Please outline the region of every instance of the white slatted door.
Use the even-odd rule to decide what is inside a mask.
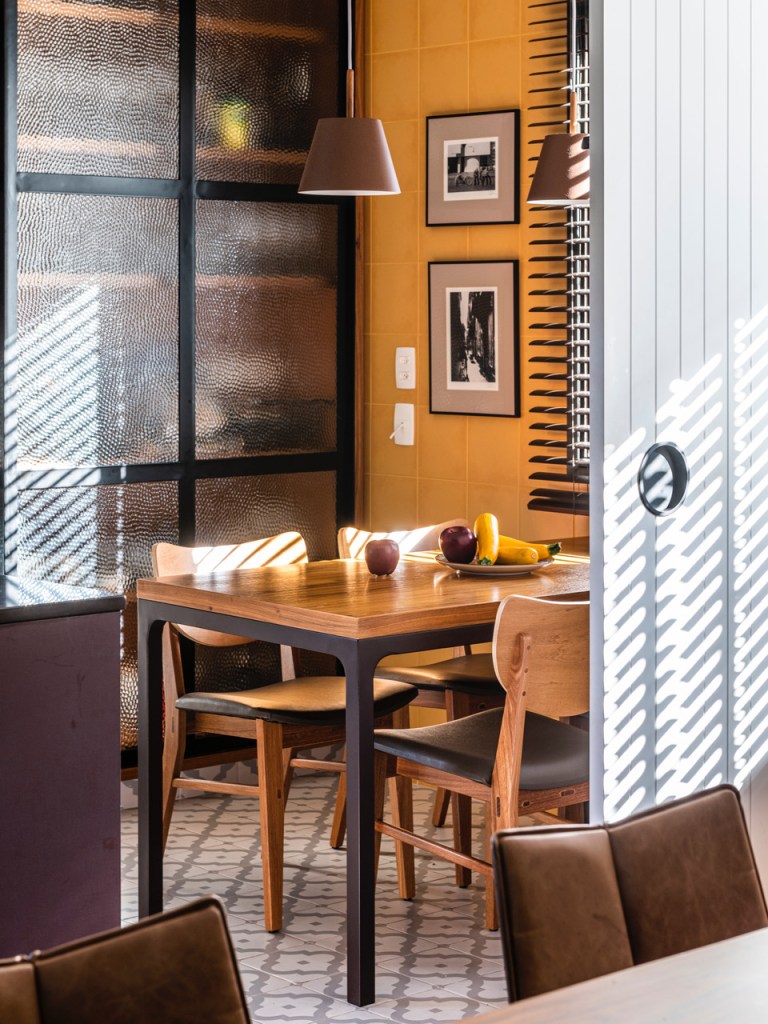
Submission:
[[[593,537],[595,602],[593,660],[595,718],[593,764],[595,812],[610,818],[726,780],[739,783],[752,819],[754,838],[768,868],[768,498],[768,146],[758,82],[765,59],[759,49],[768,29],[767,0],[593,0],[591,7],[592,54],[593,228],[596,335],[603,354],[594,365],[596,443],[593,487]],[[691,477],[685,504],[669,516],[654,517],[640,501],[636,479],[644,451],[658,442],[672,442],[685,452]]]

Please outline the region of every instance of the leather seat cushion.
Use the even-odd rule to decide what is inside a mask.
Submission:
[[[216,693],[200,691],[186,694],[177,700],[177,707],[185,711],[210,713],[248,719],[260,719],[287,724],[306,724],[343,725],[345,716],[345,678],[338,676],[308,676],[243,691]],[[374,717],[381,717],[405,706],[417,696],[415,687],[398,682],[383,681],[374,683]]]
[[[375,747],[380,751],[487,785],[491,782],[504,709],[493,709],[443,724],[411,729],[378,729],[375,734]],[[528,711],[526,715],[520,785],[521,790],[538,790],[573,785],[587,780],[589,771],[588,734],[584,731]]]
[[[376,679],[405,682],[426,690],[441,690],[450,689],[476,696],[504,696],[504,691],[496,676],[491,654],[472,654],[420,666],[382,666],[376,670]]]

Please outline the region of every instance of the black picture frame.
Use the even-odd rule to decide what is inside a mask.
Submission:
[[[521,417],[520,394],[519,284],[519,260],[491,260],[464,262],[445,261],[428,263],[430,395],[430,412],[463,415],[479,415],[517,418]]]
[[[520,223],[520,113],[517,108],[473,113],[428,116],[426,121],[426,226],[501,224]]]

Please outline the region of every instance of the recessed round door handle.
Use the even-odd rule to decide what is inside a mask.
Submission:
[[[642,502],[651,513],[657,516],[666,516],[675,511],[685,500],[690,477],[689,467],[684,452],[673,442],[666,442],[652,445],[644,454],[638,473],[638,488]]]

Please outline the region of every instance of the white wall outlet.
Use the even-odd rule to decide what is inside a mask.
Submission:
[[[394,413],[394,431],[390,436],[397,445],[414,446],[414,405],[407,403],[396,403]]]
[[[396,352],[396,387],[402,389],[415,389],[416,385],[415,375],[416,373],[415,362],[416,350],[412,347],[397,347]]]

